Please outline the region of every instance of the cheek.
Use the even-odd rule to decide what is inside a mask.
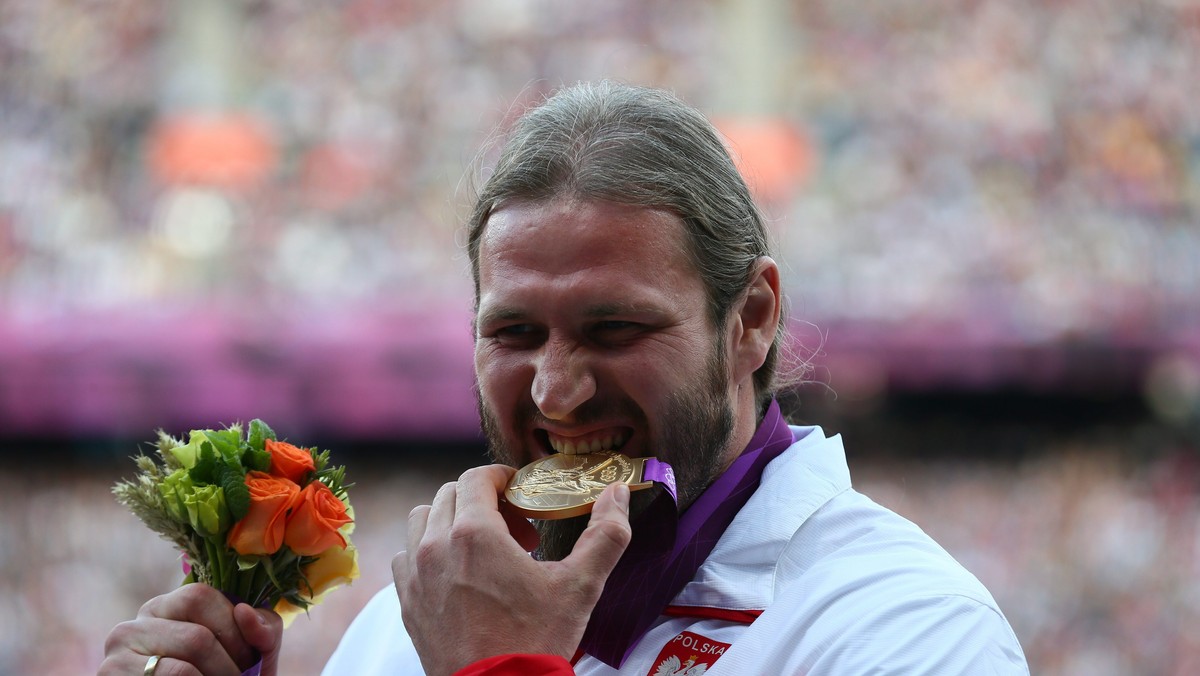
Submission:
[[[683,387],[687,387],[701,372],[706,354],[699,346],[688,350],[680,350],[664,354],[648,354],[627,361],[609,371],[613,378],[619,382],[622,389],[643,398],[654,400],[663,398]]]
[[[511,405],[523,390],[527,396],[532,383],[528,376],[523,374],[521,361],[493,350],[477,350],[475,354],[475,369],[480,395],[485,403],[494,410]]]

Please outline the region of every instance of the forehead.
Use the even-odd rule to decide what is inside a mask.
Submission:
[[[571,198],[562,198],[541,202],[516,202],[504,205],[490,216],[480,241],[479,256],[480,298],[497,287],[521,280],[527,283],[534,278],[562,284],[582,284],[592,278],[633,283],[667,282],[687,286],[702,285],[700,278],[688,256],[685,227],[681,218],[666,210]]]
[[[505,205],[491,215],[480,241],[480,281],[486,270],[496,271],[516,265],[549,273],[567,273],[582,268],[639,268],[650,266],[695,274],[688,257],[683,221],[669,211],[629,205],[561,197],[549,202],[518,202]]]

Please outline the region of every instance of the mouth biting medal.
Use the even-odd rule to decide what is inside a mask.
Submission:
[[[651,457],[631,458],[616,452],[597,452],[582,454],[555,454],[535,461],[518,470],[505,490],[504,497],[514,511],[525,517],[543,520],[563,519],[590,513],[595,502],[608,484],[625,483],[634,491],[652,487],[656,482],[664,485],[673,497],[675,493],[674,475],[670,465]]]

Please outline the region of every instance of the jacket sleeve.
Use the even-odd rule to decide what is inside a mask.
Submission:
[[[573,676],[574,672],[569,662],[563,658],[558,656],[535,654],[509,654],[487,658],[474,663],[456,672],[453,676]]]

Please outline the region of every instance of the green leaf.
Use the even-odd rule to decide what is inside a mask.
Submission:
[[[274,564],[274,560],[270,557],[264,557],[262,564],[265,571],[272,584],[278,589],[285,589],[288,587],[281,583],[277,575]]]
[[[252,447],[247,447],[243,453],[242,458],[242,465],[248,470],[255,470],[265,472],[269,471],[271,459],[270,453],[264,450],[257,450]]]
[[[211,442],[205,441],[200,445],[200,453],[196,463],[189,471],[189,475],[195,484],[211,484],[218,483],[220,467],[224,465],[219,460]]]
[[[264,560],[269,561],[266,557],[255,555],[239,555],[237,558],[237,567],[239,571],[246,571],[251,570],[260,565]]]
[[[233,460],[240,463],[240,455],[241,433],[240,427],[225,430],[215,431],[208,430],[205,433],[208,439],[214,446],[221,456],[227,460]]]
[[[276,434],[263,420],[255,418],[250,422],[248,440],[250,447],[256,451],[265,452],[265,440],[269,439],[273,440],[277,440]]]
[[[293,590],[281,596],[290,602],[290,603],[307,612],[311,606],[311,602],[305,599],[300,596],[301,592],[300,590]]]
[[[345,466],[336,466],[324,470],[318,473],[317,479],[326,484],[330,489],[338,498],[343,499],[346,497],[347,489],[353,485],[345,482]]]
[[[329,462],[330,454],[330,450],[323,450],[319,452],[314,448],[309,450],[314,460],[315,470],[318,474],[322,473],[326,468]]]
[[[245,475],[238,469],[222,463],[220,471],[220,485],[224,491],[226,503],[234,522],[240,521],[248,513],[251,501],[249,489],[245,482]]]

